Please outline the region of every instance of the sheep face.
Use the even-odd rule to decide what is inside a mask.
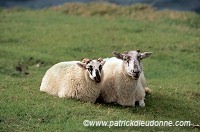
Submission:
[[[125,70],[129,76],[130,76],[134,79],[137,80],[139,78],[140,74],[142,71],[141,60],[148,57],[152,54],[152,52],[148,52],[140,53],[140,50],[136,50],[138,51],[134,51],[124,52],[122,55],[121,53],[113,52],[113,55],[117,58],[123,60]]]
[[[97,60],[83,59],[82,63],[77,63],[77,65],[85,69],[86,71],[87,69],[87,72],[91,80],[93,80],[97,83],[100,83],[101,82],[102,70],[103,66],[105,63],[106,62],[101,59],[103,58],[100,58]]]

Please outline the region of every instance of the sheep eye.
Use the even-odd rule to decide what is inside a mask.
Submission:
[[[91,66],[89,66],[89,70],[93,71],[91,70],[93,70],[93,67]]]
[[[92,74],[93,67],[91,66],[90,66],[87,68],[90,73]]]
[[[138,54],[137,59],[140,60],[141,60],[141,56],[142,55]]]
[[[124,56],[123,60],[126,61],[128,61],[129,60],[127,56]]]
[[[129,61],[127,61],[128,65],[129,67]]]

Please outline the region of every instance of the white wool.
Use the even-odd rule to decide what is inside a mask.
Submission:
[[[101,96],[105,102],[109,103],[114,102],[115,102],[123,106],[135,106],[135,101],[139,101],[139,105],[142,106],[144,106],[145,88],[145,80],[143,71],[138,79],[139,80],[135,80],[131,77],[125,72],[124,65],[123,61],[114,57],[110,58],[106,58],[106,63],[103,68],[105,74],[103,79],[101,92]]]
[[[42,80],[41,86],[40,87],[40,91],[46,92],[50,94],[55,96],[59,96],[61,98],[65,97],[68,98],[73,98],[78,99],[85,102],[90,102],[94,103],[99,95],[100,91],[100,84],[97,83],[89,78],[87,71],[82,68],[79,67],[76,63],[80,61],[72,61],[70,62],[61,62],[53,66],[48,70],[47,71]]]
[[[109,62],[118,62],[118,63],[122,60],[115,58],[117,57],[110,57],[112,58],[107,58],[103,59],[104,61]]]

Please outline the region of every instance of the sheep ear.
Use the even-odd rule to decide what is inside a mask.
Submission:
[[[100,58],[97,60],[101,62],[102,61],[104,60],[100,57]]]
[[[140,49],[135,50],[139,53],[140,53]]]
[[[117,58],[123,60],[123,54],[119,53],[115,51],[111,53]]]
[[[84,63],[88,64],[91,60],[92,59],[84,58],[82,61],[82,63]]]
[[[128,51],[124,51],[124,54],[128,54]]]
[[[86,69],[86,64],[85,63],[77,62],[76,64],[80,67]]]
[[[100,64],[103,66],[104,65],[106,61],[104,61],[101,57],[97,60],[102,63]]]
[[[153,53],[151,52],[143,52],[145,53],[141,53],[141,59],[143,59],[148,57]]]

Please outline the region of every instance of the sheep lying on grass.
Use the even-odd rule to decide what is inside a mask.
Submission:
[[[143,67],[141,61],[143,59],[148,57],[153,53],[151,52],[146,52],[142,53],[141,54],[139,50],[137,51],[132,51],[126,52],[122,54],[121,53],[113,52],[113,55],[117,58],[111,58],[106,60],[106,64],[104,65],[103,69],[105,73],[104,78],[102,84],[102,88],[100,97],[106,102],[108,103],[115,102],[121,105],[126,106],[135,106],[135,102],[139,100],[139,106],[144,107],[145,105],[144,101],[145,93],[145,80],[143,71]],[[147,92],[150,89],[146,89]]]
[[[63,62],[56,64],[47,71],[42,80],[41,86],[40,87],[40,91],[46,92],[52,95],[58,96],[61,98],[65,97],[68,98],[75,98],[85,102],[89,102],[94,103],[98,97],[100,92],[100,86],[99,86],[103,76],[103,71],[102,69],[105,62],[100,58],[97,60],[84,59],[82,62],[76,61]]]

